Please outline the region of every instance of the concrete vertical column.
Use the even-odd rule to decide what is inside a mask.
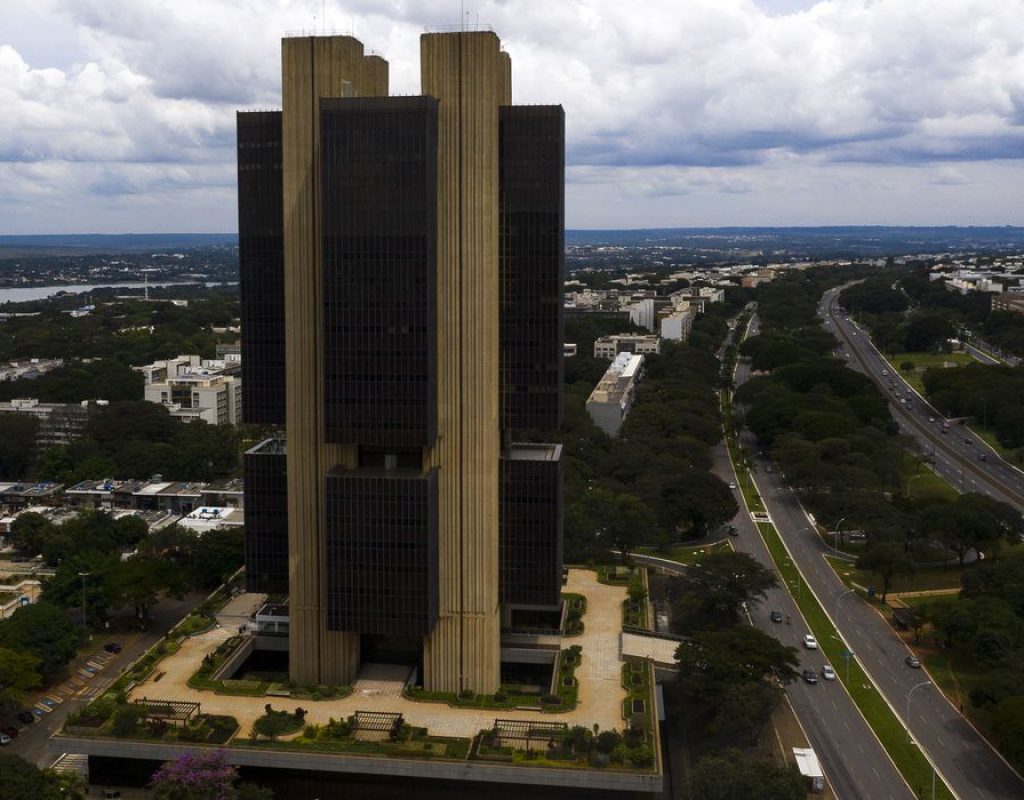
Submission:
[[[285,285],[287,466],[288,482],[290,615],[289,672],[292,681],[315,684],[344,684],[354,680],[359,660],[359,634],[326,631],[325,578],[323,572],[325,475],[336,465],[355,466],[356,447],[325,442],[323,411],[323,363],[320,156],[320,98],[387,92],[387,63],[378,57],[364,57],[362,43],[351,37],[301,37],[282,40],[282,123]]]
[[[498,602],[499,333],[498,212],[498,107],[510,101],[510,64],[495,34],[486,31],[421,36],[422,93],[439,99],[438,206],[438,443],[425,454],[425,468],[439,467],[439,620],[424,642],[424,686],[430,690],[493,692],[500,686],[500,626]]]

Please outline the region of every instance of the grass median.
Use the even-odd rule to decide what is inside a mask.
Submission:
[[[833,666],[854,702],[912,790],[925,789],[931,785],[933,769],[916,744],[907,741],[906,729],[874,686],[854,656],[850,658],[847,671],[846,648],[828,617],[792,562],[774,526],[761,522],[757,527],[769,550],[776,566],[819,644],[819,648]],[[940,777],[935,797],[950,800],[954,797]]]

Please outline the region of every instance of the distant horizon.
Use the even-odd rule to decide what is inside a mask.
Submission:
[[[743,230],[852,230],[875,229],[946,230],[950,229],[981,230],[1024,230],[1024,224],[1001,223],[971,224],[922,224],[839,223],[835,224],[747,225],[742,224],[632,227],[599,227],[595,228],[567,227],[566,232],[612,232]],[[19,239],[88,237],[92,238],[143,237],[238,237],[237,231],[218,231],[210,232],[179,230],[175,231],[130,231],[113,233],[81,231],[70,233],[0,233],[0,241]]]

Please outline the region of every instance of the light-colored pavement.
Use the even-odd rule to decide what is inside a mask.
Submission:
[[[623,655],[641,658],[649,658],[659,665],[675,665],[675,653],[679,646],[679,642],[671,639],[665,639],[624,632],[622,645]]]
[[[584,595],[588,599],[584,633],[564,641],[565,647],[576,643],[583,649],[582,665],[575,671],[579,684],[579,701],[576,709],[562,713],[517,710],[455,709],[444,704],[410,700],[400,694],[401,674],[383,676],[376,664],[365,677],[366,682],[357,682],[352,695],[342,699],[317,701],[275,697],[245,697],[217,695],[213,692],[193,689],[187,685],[188,678],[198,669],[204,657],[235,633],[237,626],[221,627],[185,640],[179,652],[163,660],[150,678],[136,686],[131,693],[131,699],[148,698],[199,702],[204,713],[234,715],[241,727],[239,735],[248,737],[253,722],[265,713],[265,706],[269,701],[275,709],[292,711],[300,706],[306,710],[306,721],[311,724],[324,724],[331,718],[345,718],[358,710],[400,712],[409,724],[427,728],[432,735],[471,737],[482,729],[492,727],[495,718],[555,721],[591,727],[596,723],[604,730],[623,728],[622,703],[626,696],[621,684],[621,605],[626,596],[625,587],[600,584],[592,570],[570,570],[566,591]],[[163,673],[158,682],[153,679]]]

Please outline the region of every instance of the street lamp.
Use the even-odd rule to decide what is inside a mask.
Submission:
[[[83,627],[87,627],[86,600],[86,585],[85,578],[90,576],[91,573],[87,572],[79,572],[78,575],[81,579],[82,583],[82,615]]]
[[[907,703],[906,724],[908,740],[909,744],[912,740],[910,726],[910,701],[913,694],[917,689],[930,685],[930,681],[922,681],[911,688],[907,695]]]
[[[840,535],[840,531],[841,525],[845,522],[846,518],[844,517],[839,520],[833,533],[833,544],[835,557],[839,558],[838,557],[838,543]]]
[[[843,592],[837,596],[835,604],[835,609],[834,622],[838,632],[838,616],[839,604],[842,598],[850,594],[855,593],[855,590],[851,588]]]

